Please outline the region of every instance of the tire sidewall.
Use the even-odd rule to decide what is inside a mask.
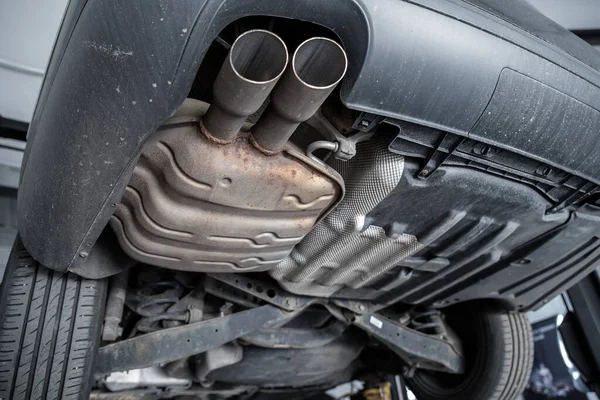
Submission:
[[[419,400],[461,400],[468,399],[497,400],[511,399],[507,395],[507,387],[511,368],[519,368],[519,365],[513,365],[514,351],[532,348],[530,328],[525,332],[514,332],[513,325],[509,319],[524,319],[524,315],[498,312],[475,311],[466,314],[461,320],[461,326],[455,326],[457,332],[463,343],[465,355],[467,362],[467,372],[463,379],[457,378],[455,384],[444,384],[439,373],[417,370],[412,379],[407,379],[407,383]],[[521,337],[529,337],[529,343],[522,343]],[[531,362],[526,362],[527,368],[531,370]],[[519,382],[519,386],[525,386],[526,382]],[[529,372],[520,375],[529,377]],[[519,388],[510,391],[519,392]],[[525,326],[523,323],[516,326]]]

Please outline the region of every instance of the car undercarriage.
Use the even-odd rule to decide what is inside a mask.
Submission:
[[[41,392],[105,399],[195,398],[216,399],[316,399],[333,386],[356,379],[402,375],[419,400],[458,399],[512,400],[523,391],[531,371],[533,352],[531,330],[524,313],[537,308],[594,271],[600,259],[600,202],[597,129],[600,123],[600,55],[588,56],[580,42],[517,0],[513,9],[494,1],[337,1],[275,5],[272,1],[208,2],[202,7],[190,0],[176,5],[161,1],[123,3],[97,0],[70,4],[31,127],[19,197],[19,233],[2,286],[0,343],[31,341],[39,355],[28,358],[17,347],[6,350],[0,398],[33,398]],[[51,349],[64,349],[65,360],[54,366]],[[21,364],[46,373],[28,379]],[[44,309],[28,326],[30,310]]]

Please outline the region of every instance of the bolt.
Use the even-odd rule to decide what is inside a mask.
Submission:
[[[89,254],[88,253],[83,251],[84,252],[80,252],[79,255],[81,258],[85,258],[88,257]]]
[[[288,306],[292,306],[292,300],[290,299],[286,299],[285,304]]]
[[[531,261],[528,259],[519,259],[521,260],[517,260],[516,263],[522,265],[529,264]]]
[[[359,304],[358,306],[358,310],[360,311],[364,311],[365,310],[365,306],[363,304]]]

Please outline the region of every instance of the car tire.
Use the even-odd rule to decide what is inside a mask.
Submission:
[[[486,400],[513,400],[522,393],[530,377],[533,363],[533,343],[531,327],[525,315],[521,313],[491,312],[479,311],[463,312],[461,317],[453,319],[451,325],[461,339],[467,362],[467,372],[462,375],[455,375],[417,370],[412,378],[407,380],[407,384],[419,400],[457,400],[461,399]]]
[[[107,285],[105,280],[87,280],[73,274],[54,271],[39,264],[31,257],[17,237],[8,261],[0,290],[0,399],[22,400],[37,399],[88,399],[92,381],[93,365],[100,338]]]

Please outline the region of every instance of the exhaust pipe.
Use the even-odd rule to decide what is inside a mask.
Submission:
[[[248,116],[256,112],[261,106],[285,70],[288,63],[288,54],[286,44],[276,35],[266,30],[253,30],[244,33],[236,39],[216,79],[213,89],[213,102],[202,120],[201,125],[203,132],[209,137],[219,143],[228,143],[234,140]]]
[[[300,45],[295,52],[292,60],[279,84],[274,88],[268,108],[253,128],[252,133],[256,147],[267,154],[280,151],[300,123],[306,121],[314,114],[345,75],[347,68],[347,59],[345,51],[336,41],[321,37],[316,37],[307,40]]]

